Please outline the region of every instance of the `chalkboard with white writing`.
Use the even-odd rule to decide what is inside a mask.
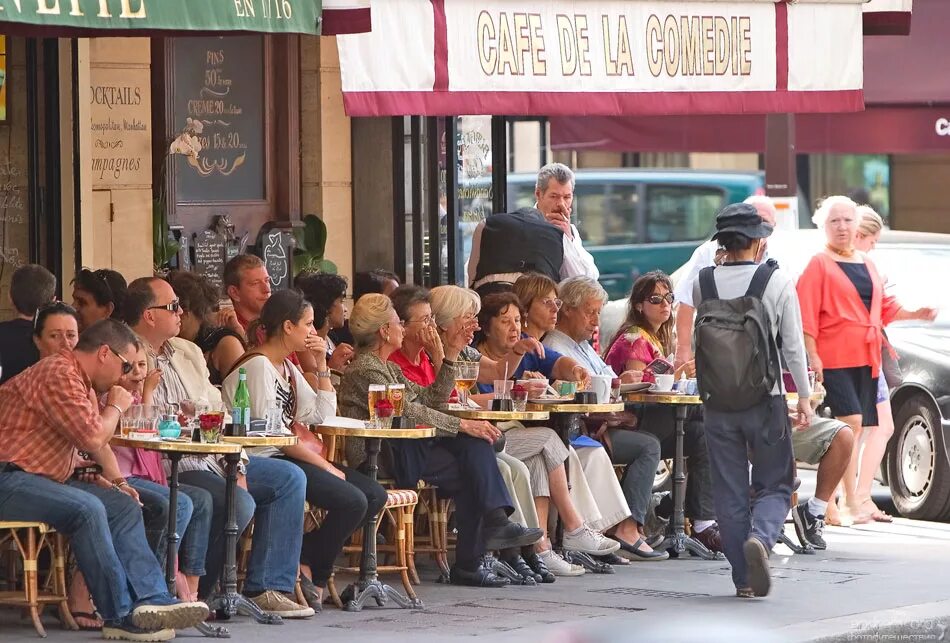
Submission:
[[[272,290],[282,290],[290,287],[293,275],[293,254],[294,238],[290,232],[272,229],[261,237],[261,249],[262,257],[270,279]]]
[[[205,277],[217,288],[223,292],[223,273],[226,260],[226,243],[224,237],[212,231],[204,231],[194,235],[193,248],[193,264],[195,272]]]

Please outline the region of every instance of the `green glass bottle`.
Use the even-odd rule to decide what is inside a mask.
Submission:
[[[232,423],[244,425],[246,431],[250,429],[251,410],[250,405],[250,398],[247,383],[247,379],[246,368],[239,368],[239,382],[233,397],[232,418]]]

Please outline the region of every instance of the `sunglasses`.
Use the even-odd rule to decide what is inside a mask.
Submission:
[[[34,332],[39,328],[39,322],[41,317],[45,317],[58,314],[70,315],[76,318],[77,314],[74,308],[62,302],[54,301],[38,308],[37,309],[33,320]]]
[[[176,299],[169,303],[170,304],[162,305],[151,306],[147,309],[152,310],[159,310],[157,309],[165,310],[172,313],[178,313],[181,309],[180,300]]]
[[[654,305],[660,305],[665,301],[670,304],[673,304],[675,298],[672,293],[668,293],[665,295],[652,295],[646,299],[648,302]]]
[[[116,351],[112,346],[108,346],[109,350],[118,358],[122,361],[122,374],[127,375],[131,373],[134,367],[132,363],[130,362]]]

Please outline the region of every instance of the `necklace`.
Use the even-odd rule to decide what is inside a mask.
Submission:
[[[833,253],[839,256],[846,258],[852,258],[855,254],[855,248],[850,248],[846,250],[841,250],[832,246],[831,244],[826,244],[826,248]]]
[[[484,343],[479,346],[479,351],[484,355],[495,361],[503,360],[506,354],[499,355],[490,351],[487,342]]]

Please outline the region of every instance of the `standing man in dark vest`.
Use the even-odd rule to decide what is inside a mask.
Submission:
[[[575,177],[573,171],[564,164],[552,163],[540,168],[535,190],[536,208],[523,208],[510,215],[493,215],[479,224],[474,233],[468,267],[469,282],[476,289],[493,282],[513,283],[525,272],[540,272],[558,282],[569,277],[582,276],[598,279],[599,273],[592,256],[583,247],[578,230],[571,222]]]

